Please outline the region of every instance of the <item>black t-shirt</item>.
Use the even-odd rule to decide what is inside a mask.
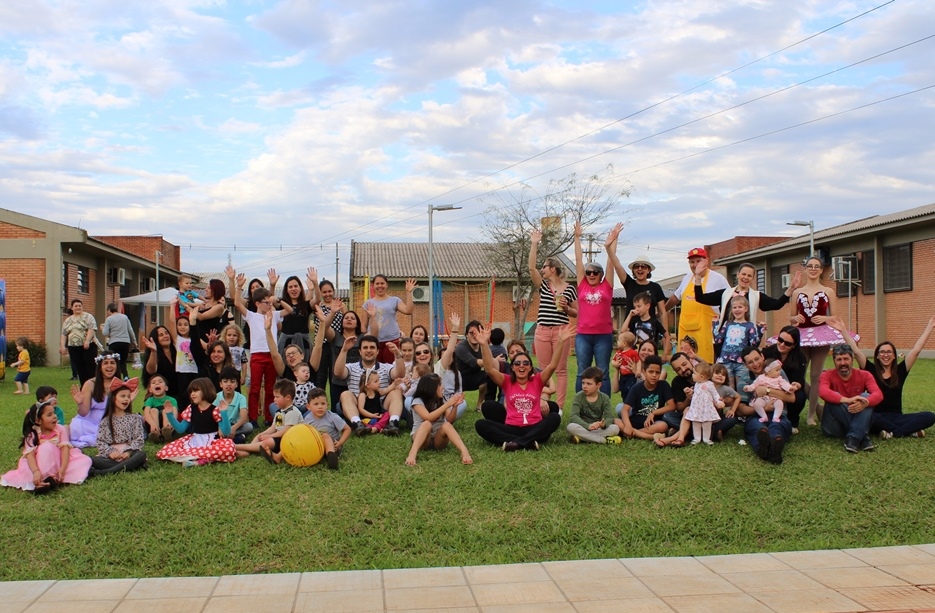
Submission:
[[[685,401],[687,397],[685,392],[685,388],[693,389],[694,385],[694,381],[691,377],[685,378],[677,375],[672,381],[671,385],[673,398],[677,405]]]
[[[646,389],[644,382],[639,382],[631,388],[626,398],[625,405],[631,408],[631,414],[647,415],[653,411],[663,407],[673,398],[672,388],[664,381],[659,381],[653,390]]]
[[[658,318],[660,314],[657,311],[657,306],[660,301],[665,302],[666,297],[662,288],[656,281],[650,281],[645,285],[641,285],[631,276],[627,275],[623,282],[623,286],[626,293],[626,308],[628,314],[633,308],[633,299],[638,293],[649,292],[651,296],[651,303],[650,316]]]
[[[866,370],[873,375],[884,397],[882,402],[872,409],[876,412],[902,414],[902,393],[904,385],[909,373],[904,361],[898,363],[895,368],[899,380],[898,385],[891,387],[889,384],[891,378],[883,379],[880,373],[881,369],[870,359],[866,360]]]
[[[309,334],[309,323],[310,311],[309,302],[303,301],[298,304],[290,304],[293,310],[291,314],[282,316],[281,323],[281,334],[289,335],[296,334]]]

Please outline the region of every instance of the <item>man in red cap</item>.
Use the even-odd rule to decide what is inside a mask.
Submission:
[[[696,342],[698,347],[696,354],[708,363],[714,363],[713,330],[713,322],[719,318],[719,308],[700,304],[694,298],[694,273],[699,264],[703,262],[707,263],[708,255],[704,247],[692,248],[688,253],[688,260],[691,271],[684,278],[677,290],[669,299],[665,307],[670,310],[681,302],[681,312],[679,317],[678,340],[690,335]],[[711,292],[721,289],[729,289],[730,285],[723,275],[709,269],[707,269],[702,285],[704,292]]]

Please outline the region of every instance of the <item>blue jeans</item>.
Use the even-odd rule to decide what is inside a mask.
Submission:
[[[755,416],[748,417],[744,425],[744,435],[748,444],[755,453],[758,448],[757,434],[761,428],[766,427],[768,430],[770,439],[773,440],[777,437],[781,437],[787,443],[792,434],[792,424],[784,413],[778,422],[771,421],[764,423],[758,421]]]
[[[873,416],[873,410],[870,406],[857,413],[850,413],[846,404],[832,404],[826,403],[822,417],[822,430],[825,435],[837,438],[854,438],[859,441],[868,435]]]
[[[576,392],[581,391],[582,371],[591,366],[593,361],[595,366],[601,369],[604,375],[601,385],[601,391],[610,396],[609,364],[614,342],[612,334],[577,334],[575,341],[575,349],[577,361],[577,374],[575,388]]]
[[[935,423],[935,413],[927,412],[908,413],[904,414],[896,413],[874,412],[871,424],[871,432],[878,433],[882,430],[890,432],[897,438],[910,436],[914,433],[932,427]]]

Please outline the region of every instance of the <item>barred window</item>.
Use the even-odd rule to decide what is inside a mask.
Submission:
[[[912,243],[905,244],[889,247],[885,247],[883,251],[884,292],[912,291]]]

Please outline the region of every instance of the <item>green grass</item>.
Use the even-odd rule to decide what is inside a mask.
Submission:
[[[473,430],[474,412],[457,424],[476,462],[462,467],[455,449],[421,454],[416,468],[404,467],[409,437],[352,439],[346,448],[339,471],[269,466],[261,457],[190,469],[154,460],[157,447],[147,444],[151,467],[146,471],[97,479],[40,498],[11,488],[0,488],[2,556],[0,580],[172,576],[490,564],[567,559],[718,554],[925,543],[935,534],[933,463],[935,437],[882,441],[874,453],[845,454],[839,441],[826,439],[809,427],[789,445],[783,466],[766,465],[736,443],[740,429],[733,430],[727,443],[712,447],[660,450],[645,442],[629,441],[620,446],[570,445],[561,430],[542,451],[505,454],[481,441]],[[14,468],[24,406],[9,380],[0,385],[0,469]],[[930,406],[935,362],[919,360],[907,384],[905,401],[910,411]],[[53,384],[59,391],[67,416],[75,414],[65,370],[46,368],[34,370],[30,385]]]

